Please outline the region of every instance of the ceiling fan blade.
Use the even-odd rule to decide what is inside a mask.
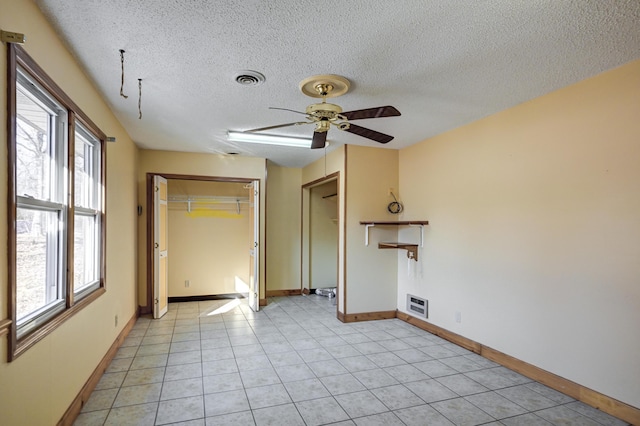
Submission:
[[[373,140],[380,143],[385,144],[389,142],[395,138],[389,135],[359,126],[349,123],[349,127],[344,126],[344,128],[339,126],[340,129],[363,137]]]
[[[327,131],[321,132],[314,131],[311,147],[311,149],[315,149],[324,148],[326,143],[327,135]]]
[[[292,122],[294,123],[289,123],[271,126],[247,130],[243,131],[246,132],[256,132],[274,129],[284,127],[292,126],[296,125],[311,124],[311,122]]]
[[[344,116],[349,120],[355,120],[373,118],[383,117],[400,116],[401,114],[395,107],[391,106],[382,106],[380,107],[370,108],[366,109],[344,112],[340,114]]]
[[[273,107],[269,107],[269,109],[280,110],[288,111],[304,115],[308,115],[304,112],[298,111],[290,109],[285,108]]]

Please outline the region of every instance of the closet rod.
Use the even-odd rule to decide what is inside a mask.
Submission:
[[[190,214],[192,203],[203,204],[236,204],[236,213],[240,214],[240,204],[249,204],[250,202],[248,197],[215,196],[214,196],[169,196],[168,201],[170,203],[187,203],[187,210]]]

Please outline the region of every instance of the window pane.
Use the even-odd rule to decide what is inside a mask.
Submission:
[[[75,206],[98,209],[97,200],[97,192],[98,162],[98,151],[96,147],[100,142],[88,132],[78,125],[75,135]]]
[[[90,285],[99,281],[97,232],[98,232],[97,219],[95,216],[91,216],[75,215],[74,234],[74,292],[78,292]]]
[[[59,277],[60,247],[58,235],[58,219],[59,213],[55,211],[41,211],[22,208],[17,208],[16,257],[17,317],[18,321],[52,303],[62,299],[63,293]]]
[[[16,94],[17,108],[16,148],[17,162],[16,166],[17,178],[17,195],[30,197],[43,200],[52,200],[52,148],[50,143],[51,139],[51,115],[45,108],[28,97],[19,89]]]

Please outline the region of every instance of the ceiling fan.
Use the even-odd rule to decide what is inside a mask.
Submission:
[[[300,83],[299,88],[305,95],[316,98],[322,98],[322,102],[309,105],[304,112],[283,108],[269,107],[275,109],[289,111],[305,115],[308,121],[295,122],[247,130],[244,132],[257,132],[296,125],[315,124],[311,148],[316,149],[325,147],[328,131],[332,125],[341,130],[367,138],[380,143],[385,144],[393,140],[392,136],[353,124],[349,120],[355,120],[384,117],[401,116],[400,112],[392,106],[384,106],[344,112],[340,106],[326,102],[326,98],[339,96],[347,92],[351,84],[346,78],[336,75],[318,75],[307,78]]]

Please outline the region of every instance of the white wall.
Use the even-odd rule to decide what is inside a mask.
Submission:
[[[405,312],[404,299],[407,292],[429,299],[430,322],[639,408],[640,403],[640,247],[640,60],[400,151],[400,188],[405,204],[405,218],[430,221],[422,257],[424,277],[411,279],[398,269],[398,308]],[[461,312],[461,323],[455,321],[455,312]]]

